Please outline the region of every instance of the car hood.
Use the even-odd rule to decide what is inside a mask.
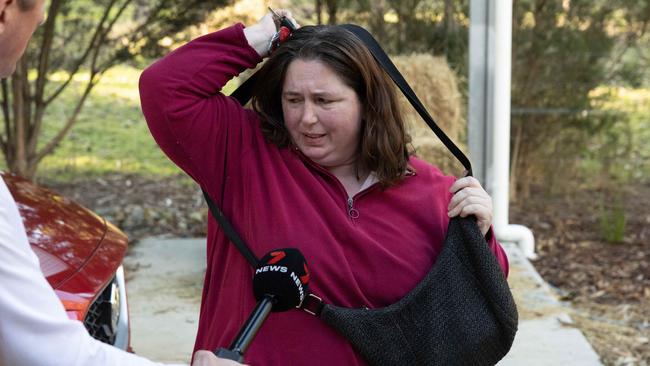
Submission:
[[[20,177],[6,173],[2,175],[18,206],[32,248],[39,258],[41,268],[50,285],[56,289],[60,287],[76,273],[80,271],[93,256],[106,235],[107,227],[105,220],[87,209],[70,200]]]

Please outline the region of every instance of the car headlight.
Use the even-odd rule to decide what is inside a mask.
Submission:
[[[128,314],[126,307],[125,289],[123,268],[120,265],[114,278],[91,305],[84,320],[84,324],[90,335],[94,338],[122,349],[126,349],[128,345]]]
[[[114,334],[116,332],[117,328],[120,312],[119,313],[120,307],[120,296],[118,287],[115,281],[113,281],[110,286],[110,303],[111,309],[110,313],[111,319],[110,324]]]

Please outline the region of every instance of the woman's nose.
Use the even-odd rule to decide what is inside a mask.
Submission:
[[[303,108],[301,122],[305,124],[312,124],[317,122],[318,120],[317,115],[314,104],[308,101],[304,103]]]

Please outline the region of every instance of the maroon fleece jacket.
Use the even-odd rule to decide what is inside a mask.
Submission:
[[[281,148],[266,142],[259,128],[259,117],[251,110],[242,108],[237,101],[220,93],[220,89],[233,77],[259,63],[262,59],[247,43],[239,24],[194,40],[153,64],[141,75],[140,84],[142,108],[153,137],[167,155],[209,193],[258,257],[276,248],[297,247],[305,255],[311,271],[310,288],[328,302],[339,306],[376,308],[394,303],[416,286],[433,265],[441,249],[448,225],[447,206],[451,197],[449,189],[455,178],[443,175],[437,168],[412,156],[409,163],[416,170],[397,185],[383,190],[376,184],[354,196],[351,204],[358,214],[350,216],[346,191],[335,177],[293,148]],[[207,240],[207,266],[195,349],[211,349],[228,346],[256,304],[252,291],[252,269],[210,216]],[[245,361],[252,365],[366,365],[349,343],[317,318],[299,309],[270,315],[248,351]],[[490,233],[488,244],[507,275],[508,267],[506,254]]]

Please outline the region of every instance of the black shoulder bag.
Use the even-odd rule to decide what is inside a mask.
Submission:
[[[318,317],[345,337],[371,365],[446,365],[494,365],[506,355],[512,345],[518,325],[518,313],[504,274],[488,246],[473,217],[465,218],[456,217],[450,220],[443,248],[431,270],[419,284],[397,303],[378,309],[350,309],[327,304],[312,292],[300,308]],[[471,164],[462,152],[435,123],[408,84],[372,36],[362,27],[347,24],[342,26],[361,40],[434,132],[471,175]],[[204,192],[209,208],[227,236],[253,267],[257,267],[258,259],[243,241],[206,192]],[[249,101],[256,78],[254,74],[232,94],[243,106]]]

